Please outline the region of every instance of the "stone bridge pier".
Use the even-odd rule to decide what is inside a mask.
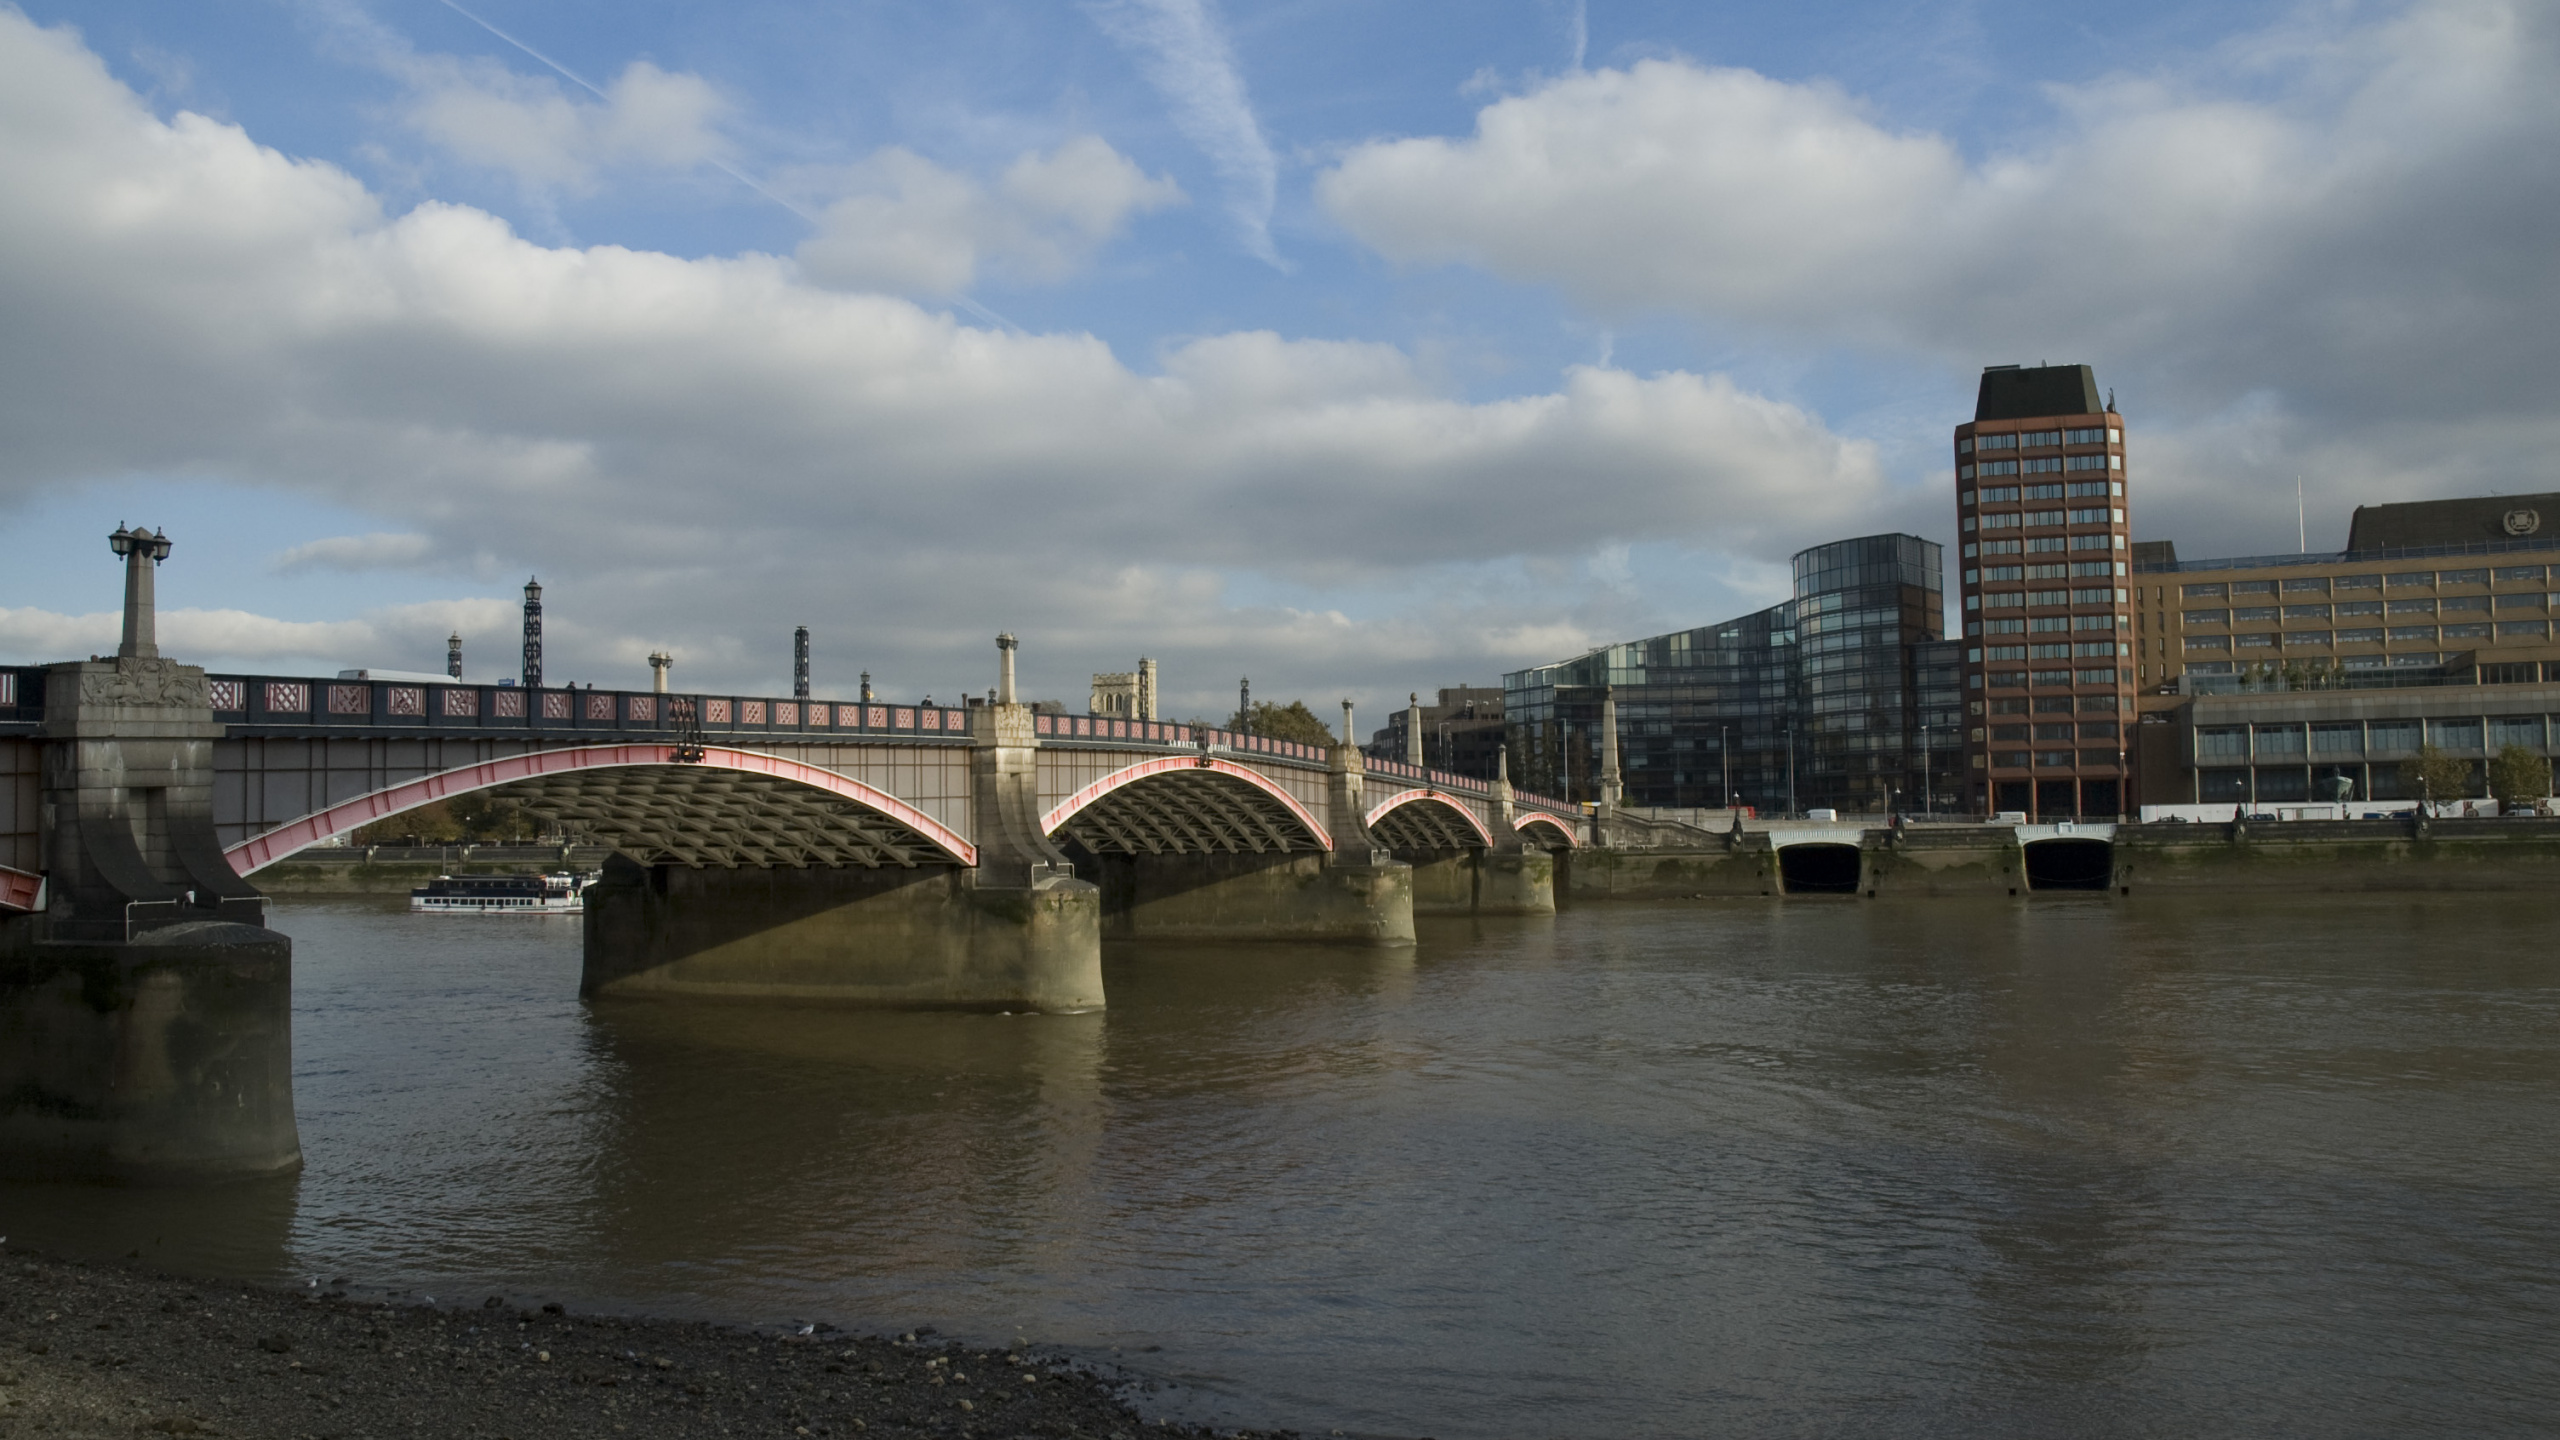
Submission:
[[[291,947],[287,937],[263,928],[263,899],[225,860],[212,821],[214,723],[203,670],[160,657],[153,632],[152,569],[171,549],[163,535],[121,529],[110,539],[127,564],[124,634],[116,657],[49,666],[40,741],[43,873],[25,903],[0,909],[0,1172],[43,1177],[172,1180],[282,1172],[301,1162],[291,1096]]]

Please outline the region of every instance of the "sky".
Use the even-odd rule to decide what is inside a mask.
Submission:
[[[1886,529],[1953,541],[1950,439],[1985,364],[2091,363],[2126,415],[2134,529],[2194,557],[2295,549],[2300,476],[2312,548],[2336,547],[2356,503],[2558,489],[2560,5],[2495,1],[2091,4],[1825,0],[1755,6],[1603,0],[946,0],[933,4],[623,0],[23,0],[0,24],[0,663],[40,663],[112,648],[120,589],[105,532],[150,523],[175,542],[159,578],[164,649],[222,671],[438,670],[455,629],[474,678],[514,673],[519,586],[544,583],[548,679],[641,689],[661,648],[681,689],[787,693],[793,626],[810,626],[819,694],[953,695],[993,684],[995,632],[1017,633],[1026,691],[1082,705],[1088,675],[1157,659],[1169,715],[1223,715],[1246,674],[1258,697],[1367,708],[1782,600],[1792,551]]]

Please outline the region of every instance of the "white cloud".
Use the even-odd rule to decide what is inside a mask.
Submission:
[[[1282,263],[1269,234],[1276,198],[1277,162],[1255,114],[1228,41],[1206,0],[1091,0],[1086,7],[1106,34],[1136,58],[1151,85],[1167,100],[1175,127],[1208,159],[1228,188],[1228,208],[1249,252],[1276,267]]]
[[[1153,375],[1132,370],[1093,336],[988,333],[896,298],[821,290],[777,257],[690,260],[615,247],[545,248],[479,210],[433,203],[392,218],[347,174],[258,147],[239,129],[190,114],[160,121],[68,35],[0,13],[0,304],[12,323],[0,360],[0,499],[101,476],[192,473],[302,493],[384,517],[385,529],[545,578],[558,674],[641,685],[649,647],[680,645],[699,684],[771,685],[786,675],[790,626],[818,630],[823,682],[844,688],[866,667],[890,688],[983,687],[995,629],[1024,633],[1029,677],[1060,695],[1144,652],[1165,660],[1174,685],[1250,663],[1273,683],[1339,687],[1371,674],[1400,695],[1424,661],[1448,683],[1542,657],[1504,648],[1559,626],[1625,627],[1622,599],[1524,584],[1519,566],[1540,556],[1576,561],[1615,540],[1679,541],[1710,553],[1781,551],[1865,522],[1886,496],[1873,451],[1720,376],[1576,368],[1549,392],[1478,404],[1443,395],[1395,348],[1233,333],[1172,346]],[[1373,595],[1367,613],[1235,598],[1258,586]],[[1078,160],[1070,153],[994,186],[1028,205]],[[288,642],[209,637],[248,650]]]
[[[2353,434],[2357,445],[2452,483],[2444,462],[2419,459],[2404,427],[2465,423],[2478,439],[2521,419],[2525,451],[2475,450],[2462,464],[2538,468],[2556,439],[2545,391],[2560,356],[2560,292],[2549,244],[2560,212],[2560,10],[2519,0],[2423,0],[2375,21],[2342,6],[2199,59],[2178,83],[2130,76],[2048,91],[2057,116],[2043,138],[2019,150],[1970,157],[1945,135],[1899,130],[1833,87],[1666,60],[1572,76],[1483,108],[1472,136],[1381,141],[1358,147],[1317,183],[1318,198],[1357,237],[1399,262],[1473,264],[1513,280],[1553,284],[1608,316],[1667,309],[1820,348],[1844,345],[1964,368],[2006,361],[2091,361],[2126,391],[2136,416],[2199,418],[2271,393],[2295,448]]]
[[[695,75],[666,72],[644,61],[634,61],[594,99],[570,93],[554,78],[523,76],[493,62],[440,57],[400,57],[396,67],[413,89],[402,115],[409,127],[464,162],[504,171],[526,185],[584,192],[595,188],[601,172],[623,166],[682,170],[717,161],[728,149],[717,127],[731,107],[708,82]]]
[[[1180,202],[1183,192],[1170,178],[1153,178],[1098,137],[1081,135],[1046,153],[1022,154],[990,187],[897,146],[882,150],[847,178],[855,192],[825,208],[816,232],[797,251],[804,273],[826,285],[938,296],[965,293],[986,269],[1015,281],[1048,282],[1066,278],[1132,218]]]
[[[357,667],[396,668],[441,668],[447,634],[504,634],[515,622],[515,612],[500,600],[477,598],[380,608],[354,620],[290,621],[239,610],[165,609],[156,616],[156,636],[163,653],[221,670],[262,669],[282,663],[326,670]],[[0,653],[57,660],[92,654],[112,654],[122,638],[120,611],[66,614],[33,607],[0,607]]]
[[[271,558],[270,568],[281,575],[317,570],[362,571],[415,565],[434,554],[434,542],[422,534],[376,532],[363,535],[328,537],[291,547]]]

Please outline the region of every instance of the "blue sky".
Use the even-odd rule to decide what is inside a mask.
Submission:
[[[638,686],[653,647],[706,688],[781,685],[793,623],[813,626],[822,689],[848,689],[862,667],[902,694],[985,686],[994,630],[1017,630],[1034,690],[1079,699],[1085,673],[1156,656],[1177,710],[1209,711],[1250,671],[1261,693],[1384,700],[1767,603],[1797,546],[1890,527],[1951,539],[1945,447],[1983,363],[2088,361],[2119,394],[2136,440],[2137,529],[2197,554],[2285,548],[2297,470],[2329,544],[2355,502],[2550,487],[2553,285],[2555,35],[2549,8],[2522,4],[1216,4],[1203,0],[897,5],[195,0],[182,4],[29,3],[1,18],[0,183],[36,201],[0,218],[0,406],[20,441],[0,463],[0,659],[58,659],[110,641],[115,580],[100,537],[119,520],[163,524],[180,544],[161,581],[173,644],[224,668],[431,667],[449,627],[494,671],[511,651],[513,589],[536,570],[551,589],[554,677]]]

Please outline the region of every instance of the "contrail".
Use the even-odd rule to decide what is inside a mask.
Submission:
[[[522,40],[451,0],[438,0],[441,4],[548,67],[599,98],[611,101],[607,92],[573,70]],[[727,161],[713,157],[711,163],[754,191],[812,224],[820,223],[818,217]]]
[[[610,95],[591,81],[545,53],[452,0],[438,0],[441,4],[599,98],[610,102]],[[746,172],[724,160],[712,156],[711,163],[744,185],[814,226],[823,224],[820,217],[780,194]],[[954,297],[956,303],[986,321],[1016,333],[1026,333],[1021,327],[965,295]]]

